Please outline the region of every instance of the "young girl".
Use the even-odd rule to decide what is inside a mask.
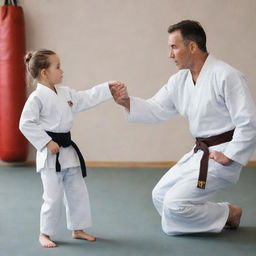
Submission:
[[[55,87],[62,81],[63,73],[60,67],[60,61],[58,55],[52,51],[48,50],[40,50],[35,52],[30,52],[26,55],[25,60],[28,72],[37,82],[37,88],[29,97],[22,112],[20,122],[20,130],[37,150],[37,172],[40,172],[43,185],[43,204],[41,209],[40,222],[40,232],[39,241],[43,247],[57,247],[56,243],[49,238],[54,234],[60,219],[63,199],[65,204],[67,220],[67,228],[72,230],[72,237],[76,239],[84,239],[90,241],[96,241],[95,237],[85,232],[85,229],[92,225],[89,200],[87,188],[83,178],[86,174],[86,169],[83,158],[77,146],[71,139],[70,132],[75,114],[79,112],[93,107],[96,105],[112,98],[112,93],[115,99],[118,92],[119,94],[126,88],[122,83],[115,81],[98,85],[89,90],[77,92],[66,87]]]

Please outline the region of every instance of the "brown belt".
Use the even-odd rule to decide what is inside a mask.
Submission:
[[[219,135],[213,136],[206,138],[196,138],[196,145],[194,149],[195,154],[200,148],[203,152],[204,152],[200,163],[200,169],[197,187],[201,189],[205,189],[207,176],[208,168],[209,155],[209,151],[208,147],[213,146],[227,142],[232,140],[233,136],[234,130],[233,130],[226,132]]]

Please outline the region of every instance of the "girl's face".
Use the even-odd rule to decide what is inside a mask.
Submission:
[[[45,71],[42,78],[50,85],[53,86],[56,84],[62,83],[61,82],[63,77],[63,73],[64,73],[60,68],[60,60],[58,56],[59,55],[50,55],[48,59],[50,65]]]

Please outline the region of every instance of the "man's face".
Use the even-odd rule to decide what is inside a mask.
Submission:
[[[189,42],[186,46],[184,43],[180,30],[177,30],[169,34],[168,41],[168,52],[169,58],[174,59],[174,61],[178,69],[187,69],[191,67],[191,53],[189,47]]]

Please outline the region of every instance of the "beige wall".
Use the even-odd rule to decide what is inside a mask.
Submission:
[[[98,83],[108,80],[118,79],[127,83],[131,95],[147,98],[151,96],[177,71],[175,65],[167,58],[167,26],[183,19],[194,19],[200,21],[206,31],[208,38],[208,50],[217,57],[227,62],[240,70],[247,76],[253,96],[256,100],[256,74],[255,69],[256,63],[255,36],[256,16],[256,1],[252,0],[157,0],[72,0],[21,0],[20,2],[24,9],[26,19],[27,49],[49,48],[54,50],[60,55],[65,73],[64,84],[77,89],[86,89]],[[175,161],[193,146],[193,139],[189,133],[187,123],[180,117],[176,117],[172,120],[158,125],[130,124],[125,122],[122,108],[110,101],[78,115],[72,131],[73,137],[89,161]],[[31,149],[29,160],[34,160],[35,152]],[[252,159],[256,161],[256,153]]]

